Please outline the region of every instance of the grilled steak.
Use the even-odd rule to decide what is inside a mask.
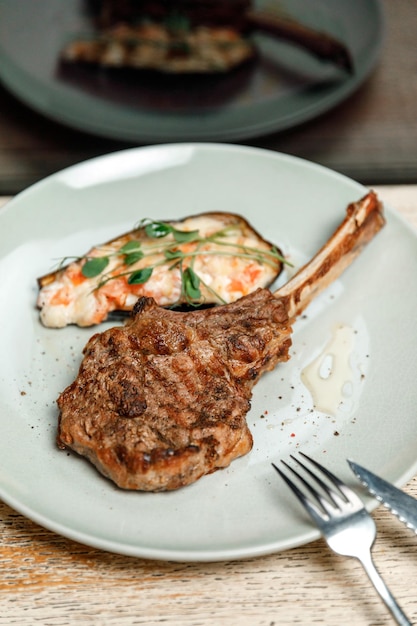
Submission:
[[[234,459],[248,452],[252,445],[252,438],[245,419],[249,410],[253,387],[263,372],[270,370],[279,362],[288,360],[291,341],[291,323],[315,295],[337,277],[384,224],[381,205],[373,192],[349,207],[345,220],[318,254],[282,288],[273,294],[268,289],[261,289],[231,304],[187,313],[170,311],[158,307],[152,299],[142,297],[135,307],[131,320],[123,327],[113,328],[93,336],[87,344],[78,377],[58,398],[60,408],[58,446],[68,447],[85,456],[105,475],[122,488],[151,491],[170,490],[189,484],[203,475],[227,466]]]
[[[291,330],[285,308],[267,289],[258,291],[230,305],[197,311],[190,314],[164,310],[156,305],[153,299],[141,298],[135,308],[133,320],[125,328],[116,328],[94,336],[87,345],[84,359],[78,378],[58,399],[61,412],[59,442],[85,455],[106,475],[125,488],[150,490],[174,489],[197,479],[203,474],[228,465],[233,459],[251,450],[252,440],[245,418],[250,406],[251,388],[262,372],[273,367],[278,360],[287,360]]]

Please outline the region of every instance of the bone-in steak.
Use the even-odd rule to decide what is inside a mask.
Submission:
[[[58,397],[60,411],[58,445],[68,447],[85,456],[104,474],[122,488],[151,491],[170,490],[189,484],[203,475],[227,466],[234,459],[248,452],[252,445],[252,438],[245,419],[249,410],[253,387],[263,372],[273,369],[278,362],[288,360],[292,322],[314,296],[342,271],[384,224],[381,206],[374,193],[370,193],[359,202],[349,206],[345,220],[311,262],[301,269],[292,280],[274,294],[263,288],[231,304],[187,313],[170,311],[158,307],[152,299],[141,298],[135,307],[132,318],[124,327],[117,327],[95,335],[88,342],[77,379]]]
[[[60,442],[87,456],[103,472],[124,488],[148,490],[173,489],[192,482],[204,474],[226,466],[235,458],[249,452],[253,441],[245,417],[250,407],[251,389],[261,373],[288,357],[291,330],[285,308],[267,289],[258,291],[226,307],[219,307],[188,313],[168,311],[158,307],[152,299],[141,298],[136,306],[133,319],[126,327],[118,328],[93,336],[86,346],[84,359],[78,378],[60,397]]]

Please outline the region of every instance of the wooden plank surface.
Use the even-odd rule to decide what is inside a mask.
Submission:
[[[73,625],[122,626],[140,625],[147,626],[279,626],[322,624],[332,626],[381,626],[391,623],[386,611],[357,562],[332,554],[322,540],[294,549],[262,558],[220,563],[179,563],[151,561],[115,555],[81,545],[47,531],[0,503],[0,626],[18,625],[67,626]],[[417,623],[417,537],[380,506],[373,514],[378,528],[378,538],[373,552],[377,566],[409,617]],[[375,187],[381,198],[395,208],[417,228],[417,185],[400,187]],[[404,489],[417,498],[417,476]],[[3,197],[0,206],[7,201]]]
[[[345,102],[326,114],[297,128],[244,142],[249,144],[299,156],[325,165],[365,183],[417,183],[417,125],[416,121],[417,77],[415,66],[415,34],[417,30],[417,6],[415,0],[382,0],[386,24],[386,35],[377,67],[365,84]],[[48,175],[76,162],[127,147],[131,144],[103,139],[67,128],[42,117],[18,101],[4,88],[0,88],[0,194],[13,194]]]

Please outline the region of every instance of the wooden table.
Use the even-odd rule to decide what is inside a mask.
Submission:
[[[348,175],[362,183],[396,184],[417,182],[417,79],[415,45],[417,26],[417,6],[415,0],[382,0],[386,23],[386,34],[379,61],[375,70],[358,91],[337,107],[319,118],[287,131],[257,138],[245,143],[299,156],[322,164]],[[69,165],[99,155],[129,147],[127,143],[103,139],[70,129],[46,119],[22,104],[0,85],[0,194],[14,194],[38,180]]]
[[[219,563],[187,564],[151,561],[115,555],[81,545],[46,531],[0,502],[0,626],[40,624],[44,626],[90,625],[99,626],[161,625],[178,626],[273,626],[325,624],[331,626],[382,626],[392,622],[358,562],[333,555],[321,539],[302,547],[262,558]],[[377,566],[410,619],[417,623],[417,537],[403,526],[382,506],[373,512],[378,529],[378,537],[374,550]],[[417,185],[375,187],[382,199],[398,210],[417,228]],[[404,489],[417,498],[417,476]],[[7,200],[0,197],[0,206]]]

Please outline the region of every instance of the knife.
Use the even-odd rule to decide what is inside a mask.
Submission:
[[[417,500],[410,496],[391,484],[351,460],[347,460],[352,470],[369,492],[373,496],[394,514],[403,523],[417,534]]]

